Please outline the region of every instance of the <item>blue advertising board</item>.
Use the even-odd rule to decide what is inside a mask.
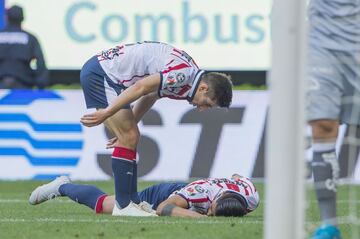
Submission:
[[[5,0],[0,0],[0,29],[4,29],[3,28],[5,24],[4,21],[5,23],[5,16],[4,18],[5,8]]]

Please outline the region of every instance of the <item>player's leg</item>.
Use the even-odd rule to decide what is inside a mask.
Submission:
[[[152,209],[156,210],[156,209],[160,203],[164,201],[174,192],[178,190],[179,190],[187,185],[187,183],[179,182],[175,182],[173,183],[162,183],[151,186],[147,188],[140,192],[139,191],[139,196],[141,201],[144,201],[151,205]]]
[[[130,106],[126,106],[104,122],[107,128],[115,134],[119,141],[112,154],[112,167],[115,181],[116,205],[114,208],[115,214],[122,215],[149,216],[148,213],[142,212],[134,203],[140,203],[137,193],[136,162],[136,148],[139,137],[139,131],[132,112]],[[92,108],[101,109],[105,108],[114,101],[119,94],[124,90],[124,86],[115,83],[108,77],[101,67],[96,57],[92,57],[81,70],[80,79],[84,94],[87,108]],[[119,213],[119,209],[127,209]]]
[[[115,199],[115,195],[113,195],[105,197],[104,201],[102,203],[102,207],[100,212],[98,213],[108,214],[112,214],[115,204],[116,200]]]
[[[313,155],[313,160],[312,164],[316,193],[319,204],[321,218],[323,222],[336,225],[336,186],[340,171],[337,156],[335,150],[339,124],[337,120],[317,120],[309,122],[312,128],[313,145],[312,143]]]
[[[77,203],[82,204],[92,209],[97,213],[112,214],[116,200],[114,195],[108,197],[107,194],[93,185],[89,185],[73,184],[67,176],[61,176],[51,182],[38,187],[32,192],[29,198],[29,204],[36,205],[55,198],[58,197],[64,196],[68,197],[72,200]],[[138,205],[138,209],[144,210],[145,209]],[[142,199],[146,200],[147,198]],[[144,207],[145,205],[141,205]]]
[[[141,202],[140,207],[145,210],[148,211],[156,210],[157,206],[162,202],[168,198],[173,192],[179,190],[188,184],[179,182],[177,183],[162,183],[151,186],[145,189],[138,193]],[[115,203],[115,196],[107,196],[104,200],[102,204],[102,211],[99,213],[112,213]]]
[[[136,152],[136,148],[139,138],[139,131],[131,109],[122,109],[104,122],[105,124],[117,137],[118,142],[116,143],[117,147],[115,147],[112,156],[112,166],[115,184],[115,193],[116,203],[113,214],[117,216],[118,209],[126,208],[129,204],[132,208],[132,203],[139,204],[140,200],[137,191],[137,171]]]
[[[61,196],[66,196],[73,200],[74,201],[80,204],[82,204],[92,209],[97,213],[102,213],[104,212],[102,206],[104,201],[108,197],[107,194],[98,188],[92,185],[83,185],[77,184],[67,183],[62,185],[61,185],[58,190]]]
[[[61,196],[60,192],[59,191],[60,186],[71,182],[70,178],[66,176],[61,176],[59,177],[58,177],[54,180],[46,184],[40,186],[35,189],[31,194],[29,198],[29,203],[33,205],[36,205],[59,196]]]
[[[336,215],[336,185],[339,175],[339,166],[337,156],[335,151],[336,139],[337,139],[342,97],[344,90],[343,80],[338,60],[332,51],[310,44],[309,53],[309,89],[307,93],[307,115],[308,121],[312,127],[312,141],[313,157],[312,166],[316,193],[320,212],[320,216],[324,225],[315,232],[314,238],[318,238],[319,235],[323,235],[327,230],[332,232],[335,238],[340,238],[340,235],[337,228]],[[333,233],[334,231],[339,233]]]
[[[96,213],[106,213],[111,214],[112,210],[114,206],[115,198],[114,196],[107,196],[107,194],[98,188],[92,185],[87,185],[75,184],[71,183],[70,177],[65,176],[61,176],[48,183],[40,186],[35,189],[31,194],[29,198],[29,204],[36,205],[51,199],[58,197],[64,196],[68,197],[77,203],[82,204],[96,211]]]

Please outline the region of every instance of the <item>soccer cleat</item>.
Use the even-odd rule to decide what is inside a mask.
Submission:
[[[137,205],[143,210],[149,213],[154,214],[154,216],[159,216],[156,213],[156,212],[148,202],[144,201],[141,202]]]
[[[312,236],[311,239],[340,239],[342,238],[339,229],[335,226],[328,224],[324,224],[317,229]]]
[[[29,198],[29,203],[33,205],[36,205],[48,200],[52,199],[56,197],[60,196],[59,187],[64,184],[71,183],[70,177],[66,176],[62,176],[58,177],[49,183],[43,185],[36,188],[31,194]]]
[[[141,217],[152,216],[157,216],[156,214],[148,212],[141,208],[142,207],[132,202],[130,202],[128,206],[122,209],[119,207],[117,203],[115,203],[112,214],[114,216],[137,216]]]

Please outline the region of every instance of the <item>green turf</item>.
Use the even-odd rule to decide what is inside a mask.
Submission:
[[[86,207],[77,204],[65,198],[59,198],[34,207],[27,203],[27,198],[32,189],[42,183],[38,181],[22,181],[14,182],[0,181],[0,238],[8,239],[13,238],[19,239],[24,238],[48,239],[59,238],[63,239],[72,238],[142,238],[150,239],[175,238],[198,238],[213,239],[234,238],[255,239],[262,238],[263,233],[264,205],[264,185],[258,183],[257,187],[261,196],[262,202],[257,210],[243,218],[222,218],[184,219],[164,217],[150,218],[137,218],[115,217],[107,215],[97,215]],[[311,192],[307,202],[308,207],[306,228],[308,233],[318,225],[319,219],[314,196]],[[339,190],[339,216],[349,216],[348,205],[349,186],[342,186]],[[110,182],[86,182],[100,186],[105,192],[113,193],[113,184]],[[351,238],[350,234],[354,227],[345,222],[340,225],[345,238]],[[360,194],[360,186],[352,186],[358,196],[352,199],[356,201]],[[152,183],[141,182],[139,186],[140,190]],[[360,216],[360,208],[356,207],[355,212]]]
[[[249,84],[243,84],[241,85],[235,85],[233,86],[233,90],[266,90],[267,88],[267,86],[265,85],[258,85],[260,86]]]

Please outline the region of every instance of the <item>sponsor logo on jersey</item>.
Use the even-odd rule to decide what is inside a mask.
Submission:
[[[111,48],[108,50],[103,51],[99,54],[97,56],[99,61],[107,60],[111,60],[120,55],[125,53],[119,51],[125,47],[122,46],[117,46],[113,48]]]
[[[193,187],[189,187],[186,189],[186,193],[190,196],[192,196],[196,195],[196,192],[194,188]]]
[[[180,83],[184,82],[186,78],[185,74],[181,72],[179,73],[177,73],[176,78],[177,82]]]
[[[167,81],[167,85],[170,85],[171,86],[175,84],[176,82],[176,80],[172,78],[168,78]]]
[[[177,82],[176,78],[175,80],[175,75],[171,73],[169,73],[169,75],[167,77],[167,85],[172,86],[176,84]]]
[[[204,193],[205,191],[200,185],[196,185],[195,188],[196,191],[200,193]]]

